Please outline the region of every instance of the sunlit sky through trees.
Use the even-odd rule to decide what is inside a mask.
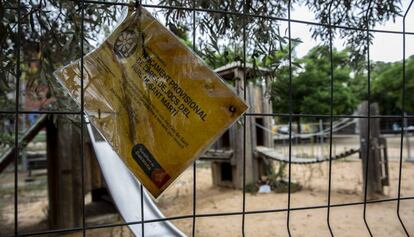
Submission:
[[[374,39],[370,49],[370,54],[371,60],[376,61],[393,62],[402,60],[403,54],[403,34],[374,33]],[[296,23],[292,23],[292,37],[299,37],[303,42],[296,49],[296,55],[300,58],[307,54],[309,50],[319,44],[319,42],[311,38],[310,26]],[[305,6],[296,6],[292,13],[292,19],[311,21],[316,21],[312,12]],[[403,16],[396,18],[394,23],[391,19],[385,24],[376,26],[375,29],[384,30],[399,31],[403,31]],[[414,5],[411,9],[406,18],[406,32],[414,32]],[[413,55],[414,53],[414,35],[406,35],[406,56]],[[334,47],[341,49],[345,48],[344,41],[337,38],[334,39]],[[402,14],[404,14],[411,0],[402,0]]]
[[[374,35],[373,43],[370,47],[370,56],[371,60],[376,61],[392,62],[402,60],[403,54],[403,34],[376,33],[376,32],[372,34]],[[313,48],[321,43],[320,40],[312,38],[311,25],[292,22],[292,38],[299,38],[303,41],[295,48],[295,56],[299,58],[304,56]],[[291,17],[293,19],[314,22],[320,22],[315,17],[313,12],[305,5],[294,5]],[[395,21],[391,20],[388,21],[384,24],[378,24],[374,29],[382,30],[399,31],[403,31],[403,17],[401,16],[395,19]],[[407,34],[406,37],[406,55],[407,57],[414,54],[414,35]],[[406,21],[406,32],[414,32],[414,5],[407,16]],[[340,38],[338,33],[334,39],[334,47],[340,50],[346,48],[345,41]],[[148,10],[154,14],[158,20],[164,23],[165,20],[161,12],[155,8],[149,8]],[[402,0],[402,15],[405,13],[411,0]],[[287,22],[279,22],[281,29],[287,29]],[[156,1],[149,1],[148,4],[155,4]],[[104,39],[104,35],[100,40],[100,41]],[[192,35],[190,31],[188,35]],[[198,36],[200,34],[197,30]]]

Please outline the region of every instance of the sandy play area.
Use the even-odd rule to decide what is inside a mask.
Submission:
[[[197,172],[197,214],[228,212],[238,212],[242,210],[242,192],[214,187],[211,184],[210,168],[199,168]],[[326,163],[322,165],[302,166],[293,166],[294,179],[303,185],[303,190],[292,194],[292,208],[301,207],[327,205],[327,175],[328,167]],[[361,163],[357,160],[350,161],[340,161],[333,164],[332,203],[336,204],[363,201],[362,191]],[[383,203],[369,204],[367,211],[367,219],[374,236],[405,236],[396,216],[396,201]],[[335,236],[368,236],[363,220],[363,205],[336,207],[331,209],[331,223]],[[326,208],[291,211],[291,235],[296,236],[329,236],[326,220]],[[245,233],[249,236],[287,236],[286,219],[287,212],[275,212],[264,214],[246,214]],[[192,170],[189,170],[177,185],[181,187],[179,192],[170,192],[160,200],[159,205],[167,216],[192,214]],[[238,215],[233,216],[197,218],[196,229],[198,236],[241,236],[242,218]],[[287,193],[253,194],[248,193],[246,197],[246,211],[251,212],[262,210],[282,209],[287,207]],[[404,179],[402,185],[402,196],[414,196],[414,164],[404,163],[403,167]],[[410,233],[414,233],[414,228],[412,224],[414,219],[414,201],[401,201],[401,215]],[[387,195],[383,198],[391,198],[397,196],[398,168],[398,162],[390,162],[390,176],[391,187],[386,190]],[[192,220],[173,222],[186,233],[190,235],[192,228]]]
[[[242,191],[234,190],[212,186],[211,171],[207,162],[197,167],[197,214],[232,212],[240,212],[242,208]],[[327,199],[327,164],[306,166],[295,165],[292,170],[293,178],[303,186],[302,190],[292,194],[292,208],[298,207],[326,205]],[[361,193],[362,186],[361,163],[358,159],[333,162],[332,204],[336,204],[361,201],[363,197]],[[47,191],[39,183],[36,191],[22,191],[19,206],[19,213],[21,231],[43,230],[47,228],[46,220],[47,214]],[[192,215],[192,169],[188,169],[172,189],[171,189],[158,201],[158,205],[166,216]],[[374,236],[404,236],[403,231],[397,219],[396,212],[396,201],[382,203],[368,204],[367,219]],[[353,206],[331,208],[331,225],[336,236],[368,236],[362,217],[363,206],[358,204]],[[326,223],[326,208],[291,211],[291,232],[293,236],[328,236],[328,229]],[[248,236],[287,236],[286,219],[286,211],[246,215],[245,232]],[[201,217],[196,219],[196,230],[197,236],[242,236],[242,215],[232,215],[217,217]],[[274,210],[287,208],[287,193],[250,194],[246,193],[246,211],[251,212],[262,210]],[[2,193],[0,233],[5,235],[13,226],[13,206],[4,204],[12,204],[12,194]],[[414,196],[414,163],[403,163],[403,169],[402,196]],[[414,233],[414,227],[411,222],[414,218],[414,201],[401,201],[401,215],[410,233]],[[398,169],[399,162],[395,161],[390,161],[390,175],[391,186],[387,189],[385,198],[395,197],[397,193]],[[131,236],[130,230],[118,227],[88,231],[88,236]],[[95,223],[115,223],[122,221],[118,215],[113,213],[107,206],[96,206],[101,210],[107,208],[108,213],[96,219],[88,218]],[[190,235],[192,231],[192,218],[173,221],[184,233]],[[80,234],[72,233],[67,236],[77,236]]]

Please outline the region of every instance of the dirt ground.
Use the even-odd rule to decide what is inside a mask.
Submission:
[[[242,211],[243,196],[241,191],[213,187],[211,183],[211,171],[207,168],[198,168],[197,173],[197,214],[228,212],[238,212]],[[327,164],[304,166],[297,165],[292,167],[292,173],[295,180],[305,186],[302,190],[291,195],[291,208],[326,205],[328,189],[327,180],[328,168]],[[357,160],[350,161],[338,161],[333,164],[332,188],[331,197],[332,204],[359,202],[363,200],[362,189],[361,162]],[[374,236],[405,236],[396,216],[396,201],[383,203],[367,204],[367,221]],[[331,226],[335,236],[369,236],[363,221],[363,205],[353,205],[355,206],[337,207],[331,208]],[[327,217],[325,208],[292,211],[290,218],[290,228],[292,236],[329,236],[328,228],[326,222]],[[188,170],[176,185],[180,187],[177,191],[173,192],[174,188],[162,198],[158,204],[166,216],[187,215],[192,213],[192,170]],[[247,214],[245,221],[245,233],[249,236],[288,236],[286,225],[287,212],[272,212],[264,214]],[[240,214],[235,216],[213,217],[202,217],[196,219],[196,228],[197,236],[242,236],[242,218]],[[253,212],[263,210],[274,210],[286,208],[288,197],[286,193],[251,194],[246,193],[246,212]],[[403,163],[403,169],[402,196],[414,196],[414,163]],[[414,201],[401,201],[401,216],[405,223],[409,233],[414,234]],[[386,189],[386,195],[382,198],[392,198],[397,196],[398,173],[399,163],[393,160],[390,164],[390,187]],[[187,234],[192,232],[192,220],[172,222]]]
[[[197,170],[196,214],[223,213],[228,212],[237,214],[211,217],[200,217],[196,219],[196,235],[201,237],[236,236],[242,236],[242,215],[237,215],[243,209],[243,194],[241,190],[216,187],[212,185],[211,170],[208,162],[199,162]],[[287,236],[287,212],[282,210],[287,208],[288,198],[288,193],[276,193],[258,194],[246,193],[246,203],[245,230],[246,236]],[[47,230],[47,200],[46,177],[45,172],[35,173],[34,181],[28,183],[24,181],[27,174],[19,174],[19,232]],[[328,189],[328,163],[310,165],[292,165],[292,179],[303,186],[302,190],[291,194],[291,208],[318,206],[327,205]],[[332,165],[332,185],[331,200],[332,204],[338,204],[358,202],[363,201],[362,184],[362,172],[361,161],[354,157],[349,159],[334,161]],[[166,217],[186,215],[192,215],[193,209],[193,171],[191,167],[180,178],[156,203]],[[396,209],[397,201],[367,204],[367,221],[374,236],[405,236],[397,217]],[[290,231],[293,236],[329,236],[326,207],[302,210],[291,210],[290,215]],[[342,207],[331,207],[330,222],[334,236],[369,236],[363,220],[363,205],[351,205]],[[0,174],[0,237],[13,234],[14,214],[13,171]],[[86,199],[88,210],[91,209],[98,216],[87,216],[87,222],[95,224],[110,224],[123,222],[112,206],[105,204],[89,204],[89,195]],[[401,196],[414,196],[414,163],[403,162]],[[414,236],[414,200],[402,200],[400,208],[401,217],[405,224],[409,233]],[[390,181],[390,186],[385,188],[385,198],[393,198],[397,197],[399,163],[397,159],[392,159],[389,163]],[[133,236],[127,227],[118,228],[95,229],[86,231],[88,236]],[[192,218],[173,221],[174,224],[186,234],[191,236],[192,230]],[[82,236],[75,232],[64,236]],[[391,157],[398,157],[396,153],[391,151]],[[266,213],[257,213],[257,211],[266,211]]]
[[[250,194],[246,193],[246,212],[254,212],[245,216],[245,231],[248,236],[287,236],[286,219],[287,213],[283,211],[255,214],[254,211],[283,209],[287,207],[287,193]],[[197,191],[196,196],[197,214],[232,212],[241,212],[243,197],[242,191],[212,186],[211,171],[207,164],[202,164],[197,170]],[[327,201],[327,164],[317,165],[305,166],[295,165],[292,169],[293,178],[303,186],[302,190],[291,195],[291,208],[326,205]],[[332,204],[359,202],[363,199],[362,191],[361,162],[354,159],[350,161],[337,161],[333,164],[332,200]],[[193,186],[192,182],[193,176],[192,169],[188,169],[183,175],[165,195],[161,197],[157,204],[166,216],[192,215],[192,208]],[[25,195],[23,191],[19,203],[19,225],[22,231],[41,230],[47,228],[46,220],[47,216],[47,194],[45,190]],[[367,211],[367,220],[374,236],[405,236],[396,216],[396,201],[382,203],[368,204]],[[358,204],[353,206],[331,208],[331,226],[335,236],[369,236],[363,221],[363,206]],[[293,236],[329,236],[326,220],[327,209],[323,208],[292,211],[290,215],[290,229]],[[242,236],[242,215],[236,215],[217,217],[201,217],[196,219],[196,230],[197,236]],[[414,196],[414,163],[403,163],[403,179],[401,192],[403,196]],[[11,195],[2,193],[1,220],[0,228],[5,235],[5,229],[13,225],[13,205],[4,205],[6,200],[10,199]],[[401,216],[404,221],[409,232],[414,234],[414,227],[411,222],[414,218],[414,201],[403,201],[401,203]],[[386,198],[394,198],[397,194],[398,170],[399,163],[395,161],[390,161],[390,187],[386,189]],[[127,228],[108,228],[88,231],[88,236],[132,236]],[[191,235],[192,229],[192,219],[173,221],[185,234]],[[122,220],[115,214],[100,218],[105,223],[114,223]],[[74,233],[66,236],[79,236]],[[37,181],[39,188],[42,181]]]

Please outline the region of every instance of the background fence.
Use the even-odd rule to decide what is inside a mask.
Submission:
[[[287,17],[279,17],[264,15],[258,15],[251,12],[245,7],[239,12],[234,12],[218,9],[210,9],[197,6],[194,0],[191,7],[146,4],[139,1],[133,4],[102,1],[78,0],[82,26],[84,22],[85,10],[88,5],[110,5],[116,7],[136,7],[140,5],[153,9],[167,9],[188,11],[192,13],[192,33],[193,49],[196,50],[196,13],[209,12],[240,17],[245,23],[247,18],[264,18],[276,21],[286,22],[288,26],[288,50],[290,75],[289,92],[290,96],[288,113],[281,113],[277,112],[269,114],[245,113],[244,118],[251,116],[274,116],[287,118],[289,122],[289,160],[291,160],[292,148],[292,121],[297,117],[330,119],[330,136],[332,137],[333,120],[344,118],[363,118],[398,119],[402,125],[406,119],[414,119],[414,116],[403,113],[396,115],[378,115],[372,116],[368,108],[368,116],[354,115],[339,115],[333,113],[334,106],[334,82],[334,68],[332,55],[334,45],[333,30],[338,29],[345,29],[362,32],[368,36],[366,41],[367,100],[371,102],[370,34],[377,32],[387,34],[397,35],[403,39],[402,45],[394,45],[403,49],[403,66],[402,70],[403,84],[401,90],[402,98],[405,98],[410,95],[406,87],[406,67],[405,69],[407,36],[414,35],[414,32],[406,32],[406,17],[412,7],[413,1],[411,1],[403,16],[403,30],[386,30],[370,29],[368,25],[359,27],[332,24],[330,16],[328,23],[312,22],[291,18],[291,1],[288,1],[287,10]],[[368,232],[372,237],[372,230],[367,219],[367,208],[370,204],[384,202],[397,202],[395,211],[400,224],[407,236],[414,233],[408,233],[406,226],[411,225],[412,220],[404,220],[400,215],[402,200],[413,200],[414,196],[401,196],[402,178],[402,167],[405,130],[401,125],[401,137],[399,163],[398,189],[397,196],[372,200],[367,200],[367,185],[365,185],[363,201],[333,204],[331,200],[332,178],[332,160],[329,161],[327,202],[323,205],[292,207],[291,202],[291,184],[292,170],[291,163],[288,164],[288,182],[287,204],[285,208],[251,211],[246,210],[246,183],[245,174],[243,174],[243,184],[242,208],[235,212],[197,213],[197,186],[196,165],[193,166],[193,211],[190,215],[166,217],[162,219],[144,220],[138,220],[134,222],[117,224],[87,225],[85,221],[85,205],[82,206],[82,225],[78,227],[49,230],[32,233],[21,233],[18,226],[19,220],[18,164],[19,158],[19,152],[15,153],[14,170],[14,232],[14,236],[30,236],[74,232],[81,231],[85,237],[87,230],[144,223],[142,227],[142,236],[145,236],[145,225],[154,222],[188,219],[192,219],[192,235],[196,236],[196,227],[198,218],[211,218],[227,216],[241,216],[241,233],[245,236],[246,216],[274,213],[286,213],[286,226],[289,237],[292,232],[291,227],[292,221],[290,213],[303,210],[321,209],[326,211],[326,224],[331,235],[335,236],[335,230],[331,225],[331,210],[335,208],[358,205],[364,209],[361,219],[364,223]],[[292,38],[291,23],[323,27],[328,30],[330,55],[330,114],[299,114],[293,112],[294,101],[292,99]],[[79,115],[83,127],[85,123],[84,114],[83,91],[82,89],[82,100],[79,111],[26,111],[19,108],[20,92],[19,82],[21,75],[21,37],[17,37],[16,42],[16,72],[17,76],[15,98],[16,104],[14,111],[2,110],[1,114],[13,114],[16,121],[18,121],[19,116],[27,114],[44,114]],[[246,69],[247,47],[248,42],[246,24],[242,26],[243,52],[243,65]],[[21,35],[23,13],[23,8],[20,4],[9,8],[15,10],[18,18],[17,31]],[[19,122],[14,122],[14,146],[19,148]],[[83,141],[85,136],[84,129],[81,129],[81,141],[82,147],[79,155],[83,160],[84,154]],[[80,48],[79,57],[84,56],[84,40],[80,40]],[[84,162],[81,162],[82,183],[84,183]],[[329,139],[329,153],[332,158],[332,139]],[[369,17],[373,8],[369,7],[364,17]],[[81,185],[81,195],[85,197],[85,187]],[[84,39],[84,31],[82,27],[80,38]],[[242,145],[246,148],[246,136]],[[403,99],[402,107],[404,112],[405,100]],[[334,1],[329,4],[329,13],[332,5]],[[83,69],[83,62],[81,58],[81,66]],[[246,124],[244,123],[244,131],[246,131]],[[367,130],[371,129],[369,124]],[[369,171],[367,166],[365,172]],[[244,95],[246,99],[246,89]],[[367,149],[368,154],[371,149]]]

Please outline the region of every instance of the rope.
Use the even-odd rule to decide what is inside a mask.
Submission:
[[[289,158],[280,154],[280,153],[275,150],[271,148],[258,146],[256,149],[258,155],[264,158],[275,160],[280,162],[289,163]],[[329,161],[329,157],[323,157],[322,159],[314,158],[301,158],[292,156],[291,158],[291,162],[292,164],[296,164],[303,165],[320,163],[324,162]],[[360,152],[360,149],[350,149],[331,158],[331,160],[337,160],[345,158]]]
[[[347,127],[352,124],[355,123],[355,120],[351,118],[347,118],[340,121],[333,125],[333,132],[336,132],[343,129],[343,128]],[[292,134],[292,138],[310,138],[315,136],[319,136],[323,135],[324,136],[330,133],[330,128],[325,128],[327,129],[322,130],[322,132],[303,134]],[[285,139],[289,136],[277,132],[273,132],[273,131],[257,123],[255,123],[256,126],[269,133],[276,135],[275,137],[281,139]]]

